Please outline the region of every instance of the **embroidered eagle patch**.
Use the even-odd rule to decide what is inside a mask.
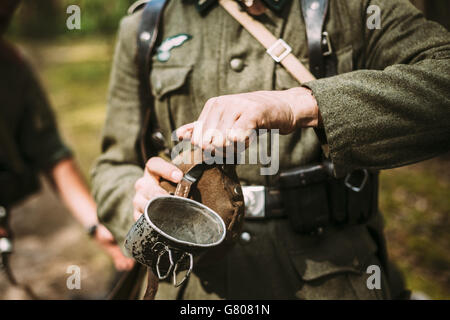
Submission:
[[[170,37],[164,40],[158,48],[157,51],[157,57],[158,61],[163,62],[165,62],[169,60],[171,56],[171,50],[182,45],[187,41],[193,38],[192,37],[192,36],[188,34],[182,33],[183,34],[178,34]]]

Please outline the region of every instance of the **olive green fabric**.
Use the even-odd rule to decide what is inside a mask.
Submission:
[[[309,235],[301,235],[293,233],[287,220],[246,221],[243,230],[251,235],[250,241],[239,241],[227,256],[217,264],[207,268],[195,267],[195,272],[182,295],[182,299],[350,299],[391,299],[385,272],[381,274],[381,286],[383,290],[369,290],[366,283],[369,275],[366,271],[368,265],[381,265],[376,253],[377,246],[365,226],[356,226],[339,229],[330,228],[320,237]],[[155,299],[176,299],[179,289],[164,283],[157,294]]]
[[[0,171],[3,177],[9,174],[13,175],[18,181],[22,178],[29,181],[21,181],[20,190],[13,190],[16,194],[11,196],[16,199],[26,196],[28,190],[27,183],[34,184],[33,174],[49,169],[61,159],[71,156],[71,152],[62,141],[58,132],[55,118],[45,94],[31,68],[21,55],[9,44],[0,37],[0,120],[2,128],[0,130]],[[0,193],[11,193],[14,186],[3,183],[0,187]]]
[[[436,24],[428,22],[406,0],[392,1],[330,0],[329,16],[326,25],[337,60],[338,76],[308,83],[318,101],[324,120],[325,129],[337,175],[341,176],[355,168],[387,168],[422,159],[447,150],[449,142],[449,34]],[[381,224],[327,230],[322,236],[294,235],[284,219],[277,220],[245,223],[252,236],[250,243],[237,245],[221,267],[210,270],[195,270],[199,281],[192,280],[186,289],[184,298],[202,297],[210,290],[215,298],[389,298],[391,292],[385,285],[380,292],[367,290],[365,267],[374,260],[386,266]],[[220,7],[214,7],[205,15],[199,15],[194,6],[182,1],[170,1],[165,11],[160,36],[161,40],[181,34],[189,34],[193,38],[171,50],[169,60],[164,62],[153,56],[153,68],[150,76],[157,115],[163,133],[169,141],[174,128],[196,120],[208,98],[220,95],[263,90],[282,90],[300,85],[282,68],[272,60],[257,41]],[[132,224],[132,201],[135,181],[143,174],[136,146],[140,130],[137,68],[135,64],[137,29],[141,16],[141,11],[123,19],[120,28],[110,84],[107,118],[103,134],[102,153],[93,171],[93,187],[101,220],[121,242]],[[301,61],[308,65],[306,34],[299,1],[292,1],[280,14],[268,11],[260,19],[270,31],[287,42]],[[313,129],[300,129],[292,134],[279,137],[280,170],[320,160],[321,155],[320,145]],[[275,177],[260,175],[259,165],[239,165],[237,170],[242,183],[270,185]],[[366,9],[369,4],[379,4],[382,14],[382,30],[367,30],[365,23],[367,18]],[[377,69],[372,71],[355,69]]]
[[[450,34],[441,26],[433,22],[425,21],[421,13],[406,1],[374,1],[369,3],[381,7],[381,29],[370,30],[364,26],[365,20],[354,19],[353,29],[364,31],[354,34],[353,57],[354,69],[367,69],[316,81],[307,84],[315,94],[323,119],[332,159],[339,177],[357,168],[384,169],[408,164],[429,158],[450,149]]]

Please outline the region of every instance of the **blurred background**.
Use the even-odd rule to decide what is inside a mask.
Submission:
[[[8,38],[20,47],[35,68],[47,91],[57,117],[60,129],[65,140],[73,150],[87,180],[93,162],[100,153],[100,136],[105,116],[107,87],[116,32],[120,18],[124,16],[134,0],[27,0],[22,3],[7,34]],[[418,164],[381,172],[380,207],[386,218],[386,232],[390,255],[404,273],[410,290],[421,292],[434,299],[450,299],[450,154]],[[48,185],[44,184],[44,189],[12,211],[12,227],[16,235],[15,253],[12,257],[12,266],[19,280],[30,285],[42,298],[54,299],[101,298],[108,292],[115,275],[111,260],[85,233],[82,227],[74,220]],[[412,2],[430,18],[450,28],[450,0],[416,0]],[[73,4],[81,7],[81,30],[66,30],[66,7]],[[9,285],[5,277],[0,274],[0,299],[23,299],[28,298],[23,292]],[[81,266],[81,290],[68,290],[66,286],[67,268],[71,265]]]

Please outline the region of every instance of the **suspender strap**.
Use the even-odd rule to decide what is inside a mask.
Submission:
[[[154,106],[154,100],[152,94],[149,76],[152,65],[151,63],[152,55],[157,39],[159,26],[162,14],[168,0],[152,0],[147,3],[142,14],[142,17],[137,36],[137,60],[139,83],[139,93],[141,112],[141,128],[139,145],[142,159],[142,163],[144,166],[147,159],[165,149],[165,143],[163,135],[160,131]],[[156,293],[158,286],[158,279],[151,273],[147,290]],[[148,132],[151,132],[151,136],[147,138]],[[152,294],[149,298],[155,298]],[[146,144],[150,141],[150,145]]]
[[[267,49],[267,53],[277,62],[282,64],[286,69],[300,84],[311,81],[315,79],[308,69],[291,53],[292,49],[283,39],[277,39],[263,24],[256,20],[246,12],[241,10],[239,4],[233,0],[219,0],[220,5],[244,27],[251,35]]]
[[[326,76],[325,54],[331,54],[331,50],[328,50],[330,45],[327,35],[323,30],[328,8],[328,0],[301,0],[302,10],[304,20],[306,28],[308,42],[310,71],[318,78],[322,78]],[[324,51],[324,46],[327,46],[326,51]]]
[[[167,0],[152,0],[147,3],[143,11],[138,33],[137,38],[137,56],[136,58],[138,67],[139,87],[139,93],[141,112],[141,129],[139,145],[141,152],[142,159],[144,163],[151,155],[155,155],[160,151],[165,149],[165,142],[163,136],[160,131],[156,115],[149,77],[151,70],[151,65],[152,54],[158,35],[158,31],[161,18]],[[150,141],[151,145],[148,149],[147,141]],[[151,131],[151,136],[147,137],[149,131]]]

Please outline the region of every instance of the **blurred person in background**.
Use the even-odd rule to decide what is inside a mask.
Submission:
[[[98,221],[96,205],[69,149],[64,143],[60,137],[52,110],[45,94],[30,66],[13,46],[5,40],[3,36],[8,26],[12,16],[21,0],[1,0],[0,5],[0,251],[2,255],[0,266],[7,268],[7,258],[12,249],[12,245],[10,240],[12,236],[8,226],[8,212],[12,207],[30,195],[38,191],[39,187],[38,174],[44,173],[65,204],[73,215],[86,230],[111,257],[117,270],[121,271],[130,270],[135,261],[124,256],[111,233]]]

